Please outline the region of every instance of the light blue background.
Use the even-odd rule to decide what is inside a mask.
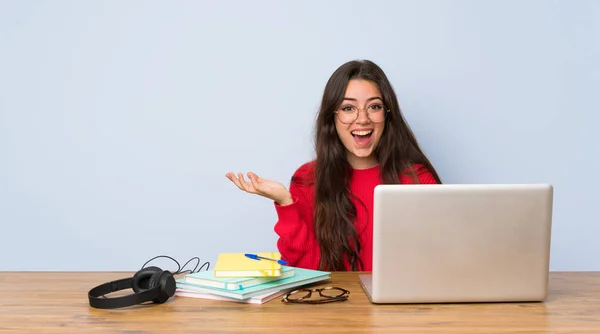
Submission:
[[[326,80],[339,65],[351,59],[366,58],[375,61],[387,72],[398,94],[405,115],[445,183],[497,183],[548,182],[556,186],[551,259],[551,270],[600,270],[598,175],[600,168],[599,146],[600,40],[600,1],[183,1],[44,1],[4,0],[0,2],[0,219],[2,231],[0,270],[136,270],[154,255],[167,254],[183,262],[194,255],[213,264],[219,252],[276,250],[275,212],[271,201],[239,191],[224,176],[227,171],[255,173],[287,184],[296,167],[312,158],[312,125]]]

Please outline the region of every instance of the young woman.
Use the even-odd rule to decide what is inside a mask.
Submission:
[[[401,113],[395,92],[382,69],[371,61],[349,61],[339,67],[330,78],[326,85],[317,117],[315,135],[316,159],[299,167],[293,175],[289,189],[279,182],[262,178],[251,172],[247,174],[248,182],[242,173],[235,174],[230,172],[225,175],[241,190],[273,200],[278,219],[274,228],[279,237],[277,247],[282,256],[291,266],[332,271],[372,271],[372,219],[374,187],[379,184],[441,183],[436,171],[420,148],[412,132]]]

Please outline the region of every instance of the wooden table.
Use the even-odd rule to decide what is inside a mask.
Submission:
[[[0,272],[0,333],[156,333],[173,332],[184,333],[213,332],[259,332],[270,333],[323,332],[466,333],[600,333],[600,272],[552,272],[550,276],[550,292],[547,300],[542,303],[454,304],[430,305],[374,305],[369,302],[357,280],[357,273],[333,273],[331,279],[318,285],[339,285],[351,291],[349,300],[342,303],[315,305],[288,305],[281,303],[279,298],[262,305],[246,304],[179,297],[172,298],[166,303],[112,310],[93,309],[89,306],[87,295],[89,289],[101,283],[130,275],[130,273],[108,272]]]

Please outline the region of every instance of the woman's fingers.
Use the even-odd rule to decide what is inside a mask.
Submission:
[[[225,174],[227,175],[225,176],[241,190],[244,191],[248,191],[244,184],[245,182],[242,176],[241,177],[241,173],[238,174],[238,177],[234,176],[236,175],[230,172],[230,173]]]
[[[233,183],[241,190],[250,193],[256,194],[265,195],[263,190],[260,184],[264,181],[254,173],[250,172],[246,174],[249,181],[247,181],[242,173],[237,173],[237,175],[231,172],[226,174],[227,178]]]
[[[239,183],[239,181],[238,181],[233,173],[230,172],[226,174],[226,177],[233,183],[241,190],[243,190],[243,189]]]
[[[253,187],[257,192],[261,190],[260,189],[258,178],[254,173],[248,173],[248,177],[250,180]]]
[[[240,180],[240,183],[245,191],[251,193],[255,194],[257,193],[256,189],[251,182],[246,181],[243,174],[239,173],[238,175]]]
[[[242,173],[238,173],[238,181],[242,189],[243,190],[248,192],[247,186]]]

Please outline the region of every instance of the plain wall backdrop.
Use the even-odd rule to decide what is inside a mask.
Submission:
[[[352,59],[372,59],[386,71],[397,93],[406,118],[445,183],[513,183],[548,182],[555,186],[551,270],[600,270],[598,172],[600,168],[600,102],[600,1],[365,1],[63,1],[1,0],[0,6],[0,270],[136,270],[157,254],[171,255],[182,264],[195,255],[212,266],[219,252],[276,251],[275,211],[271,200],[241,192],[224,176],[228,172],[254,172],[287,185],[296,168],[313,157],[313,124],[325,82],[338,66]]]

